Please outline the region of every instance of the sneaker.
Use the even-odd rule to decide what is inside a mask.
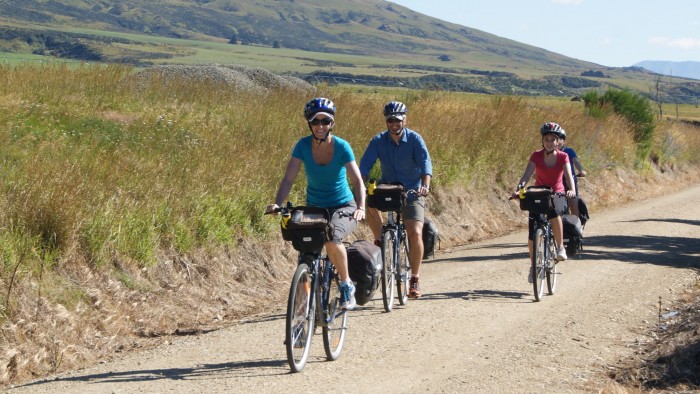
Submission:
[[[354,296],[355,292],[355,287],[353,283],[344,281],[340,286],[339,290],[340,290],[340,303],[341,308],[346,310],[350,310],[354,309],[356,305],[356,301]]]
[[[564,246],[557,251],[557,255],[556,257],[557,261],[563,261],[567,260],[567,255]]]
[[[418,298],[422,296],[422,293],[420,289],[418,277],[411,277],[410,279],[410,283],[408,297],[411,298]]]
[[[528,279],[528,283],[532,284],[534,280],[534,277],[532,267],[529,271]]]

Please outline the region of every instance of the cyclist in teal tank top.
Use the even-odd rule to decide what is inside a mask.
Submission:
[[[331,262],[335,266],[342,281],[340,286],[341,300],[341,307],[352,310],[355,306],[355,288],[349,276],[346,250],[342,241],[355,230],[358,221],[365,219],[365,188],[352,149],[348,142],[331,133],[335,124],[336,106],[329,98],[314,98],[305,105],[304,113],[311,135],[302,138],[297,142],[287,165],[286,171],[277,191],[274,203],[267,206],[266,212],[272,212],[284,203],[303,164],[307,180],[306,192],[307,196],[306,205],[320,207],[329,209],[333,226],[332,240],[325,243],[326,252]],[[352,213],[352,217],[341,217],[335,213],[341,211]],[[354,195],[348,183],[349,177],[355,191]]]

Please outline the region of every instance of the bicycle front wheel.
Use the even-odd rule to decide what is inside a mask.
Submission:
[[[409,251],[405,232],[401,237],[400,244],[398,248],[399,252],[397,258],[396,281],[397,293],[400,305],[406,305],[408,300],[409,281],[410,273]]]
[[[315,309],[313,301],[312,280],[308,264],[299,264],[293,277],[290,289],[287,308],[286,323],[286,335],[285,342],[289,366],[293,372],[300,372],[305,366],[309,356],[313,334],[315,327]]]
[[[556,289],[558,273],[558,265],[556,261],[553,257],[556,256],[556,245],[550,234],[549,247],[549,254],[547,260],[548,264],[546,268],[546,279],[548,291],[549,295],[553,295]]]
[[[533,244],[532,266],[531,267],[533,279],[533,288],[536,301],[540,301],[543,295],[544,291],[545,266],[546,252],[545,234],[542,228],[537,228]]]
[[[395,252],[395,237],[393,231],[386,231],[383,234],[382,247],[383,268],[381,274],[381,281],[383,302],[385,311],[390,313],[393,308],[394,298],[394,285],[396,276],[395,263],[396,259]]]
[[[347,311],[340,308],[339,288],[339,278],[333,267],[329,263],[326,268],[332,270],[328,283],[328,291],[323,298],[328,299],[328,305],[322,305],[323,312],[321,314],[325,320],[322,331],[325,351],[327,360],[332,361],[336,360],[340,355],[342,351],[346,337],[348,320],[348,315]]]

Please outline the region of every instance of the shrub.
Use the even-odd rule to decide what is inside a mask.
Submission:
[[[651,105],[648,100],[644,97],[626,90],[620,90],[610,89],[601,98],[596,91],[591,91],[584,95],[584,100],[588,109],[590,114],[595,117],[605,117],[611,111],[620,115],[627,119],[631,123],[633,130],[633,139],[637,144],[640,157],[644,157],[648,156],[653,140],[655,128],[654,115]]]

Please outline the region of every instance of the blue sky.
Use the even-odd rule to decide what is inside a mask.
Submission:
[[[433,17],[541,48],[570,57],[606,66],[623,67],[645,60],[678,61],[700,61],[700,0],[390,0],[392,2]]]

